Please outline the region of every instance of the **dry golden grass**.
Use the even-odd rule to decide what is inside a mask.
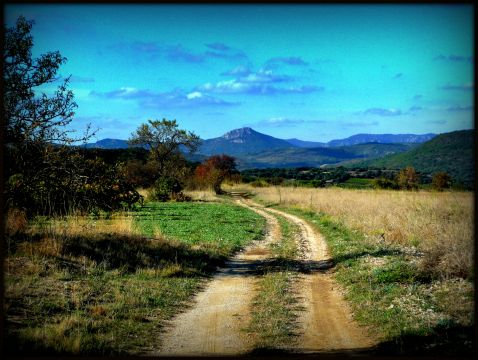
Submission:
[[[269,203],[273,203],[326,213],[340,220],[348,227],[364,233],[370,241],[378,241],[387,244],[408,247],[413,246],[426,253],[422,265],[426,267],[437,267],[448,273],[466,275],[473,267],[473,192],[437,192],[419,191],[415,192],[378,190],[362,190],[335,188],[316,189],[284,187],[252,188],[248,189],[257,195],[259,199]]]
[[[217,201],[219,200],[215,193],[212,189],[207,189],[203,190],[188,190],[184,191],[184,194],[191,197],[193,201]]]
[[[89,237],[93,239],[103,234],[110,234],[122,236],[134,236],[140,234],[134,225],[133,217],[125,213],[114,213],[110,219],[94,219],[83,216],[71,216],[61,219],[57,218],[43,222],[39,221],[34,222],[27,227],[25,234],[31,237],[39,237],[40,239],[34,242],[26,241],[19,244],[18,248],[22,250],[26,254],[33,254],[49,256],[60,256],[64,243],[64,239],[78,236],[85,237]]]
[[[99,219],[97,220],[83,216],[71,216],[63,220],[56,219],[48,223],[48,230],[54,234],[70,236],[74,236],[81,235],[85,236],[97,234],[137,235],[140,233],[135,229],[133,217],[125,213],[114,213],[110,219]]]

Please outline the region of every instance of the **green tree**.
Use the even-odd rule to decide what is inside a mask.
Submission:
[[[42,87],[60,80],[56,75],[59,68],[66,60],[58,51],[46,53],[37,58],[32,58],[33,37],[30,33],[34,23],[20,16],[13,27],[5,28],[3,66],[4,122],[2,128],[4,140],[5,162],[5,206],[40,208],[49,200],[38,195],[46,192],[33,193],[46,183],[51,173],[63,172],[72,175],[72,169],[68,170],[57,160],[71,154],[71,150],[61,146],[89,138],[88,131],[81,138],[73,139],[65,126],[71,122],[77,105],[74,101],[73,94],[67,87],[69,79],[64,79],[53,94],[47,96]]]
[[[95,209],[113,210],[125,206],[130,206],[140,200],[140,196],[125,180],[118,166],[107,165],[99,160],[86,161],[77,148],[67,146],[79,141],[86,141],[91,135],[88,130],[78,138],[73,138],[66,127],[73,119],[76,106],[72,91],[67,89],[68,78],[63,80],[54,93],[49,95],[45,93],[45,85],[51,86],[61,80],[57,75],[59,68],[66,60],[58,51],[46,53],[37,58],[32,58],[33,37],[30,33],[34,23],[20,16],[14,27],[5,29],[3,66],[4,116],[3,127],[5,160],[4,207],[9,208],[20,208],[30,215],[37,213],[50,215],[57,214],[65,214],[75,210],[88,211]]]
[[[187,149],[190,153],[195,151],[200,144],[200,138],[193,133],[178,128],[176,120],[170,120],[165,119],[161,120],[148,120],[148,124],[141,124],[135,132],[131,136],[129,140],[129,145],[137,145],[149,147],[151,160],[156,161],[158,168],[158,177],[167,176],[177,173],[178,169],[178,162],[183,162],[183,157],[180,151],[181,147]]]
[[[432,188],[439,191],[442,191],[447,188],[450,188],[452,182],[452,178],[451,177],[448,173],[444,172],[438,172],[433,175],[432,180]]]
[[[397,181],[399,188],[407,190],[414,190],[418,189],[418,176],[414,168],[410,166],[409,166],[399,172],[397,176]]]

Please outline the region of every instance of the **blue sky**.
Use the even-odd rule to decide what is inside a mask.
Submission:
[[[150,119],[176,119],[180,127],[194,132],[203,138],[217,137],[232,129],[247,126],[275,137],[322,141],[346,137],[358,133],[440,133],[473,128],[474,59],[473,36],[473,7],[469,5],[224,5],[17,5],[4,6],[6,26],[11,27],[20,14],[33,21],[34,56],[57,49],[69,60],[59,69],[62,76],[72,76],[69,88],[73,90],[78,107],[71,127],[81,132],[88,122],[99,129],[96,138],[128,138],[138,125]],[[41,88],[46,92],[52,92],[57,84]]]

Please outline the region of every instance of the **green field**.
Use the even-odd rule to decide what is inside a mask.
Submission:
[[[145,236],[152,236],[160,234],[171,240],[176,240],[189,245],[197,245],[207,249],[214,249],[214,255],[228,256],[254,239],[260,238],[265,223],[263,218],[256,214],[243,208],[227,203],[149,203],[141,210],[135,214],[135,223]]]
[[[184,308],[184,304],[202,287],[207,279],[224,260],[244,245],[263,236],[264,219],[250,210],[227,203],[150,203],[141,210],[130,214],[120,214],[117,224],[121,225],[133,216],[133,224],[142,234],[133,233],[117,234],[107,231],[87,231],[112,222],[107,219],[83,219],[80,226],[86,230],[75,233],[70,232],[77,220],[65,219],[65,230],[52,231],[54,224],[43,224],[38,231],[18,234],[8,239],[8,252],[5,262],[5,310],[8,341],[5,345],[7,353],[23,356],[82,354],[94,355],[137,354],[158,347],[161,339],[161,328],[165,321]]]

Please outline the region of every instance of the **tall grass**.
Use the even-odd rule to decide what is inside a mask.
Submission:
[[[467,277],[472,275],[473,261],[473,192],[444,192],[367,190],[353,190],[333,187],[321,189],[269,187],[251,189],[261,201],[295,207],[320,213],[325,213],[343,222],[347,227],[365,234],[369,241],[404,247],[412,247],[426,254],[421,265],[432,271],[438,271],[441,275]]]

